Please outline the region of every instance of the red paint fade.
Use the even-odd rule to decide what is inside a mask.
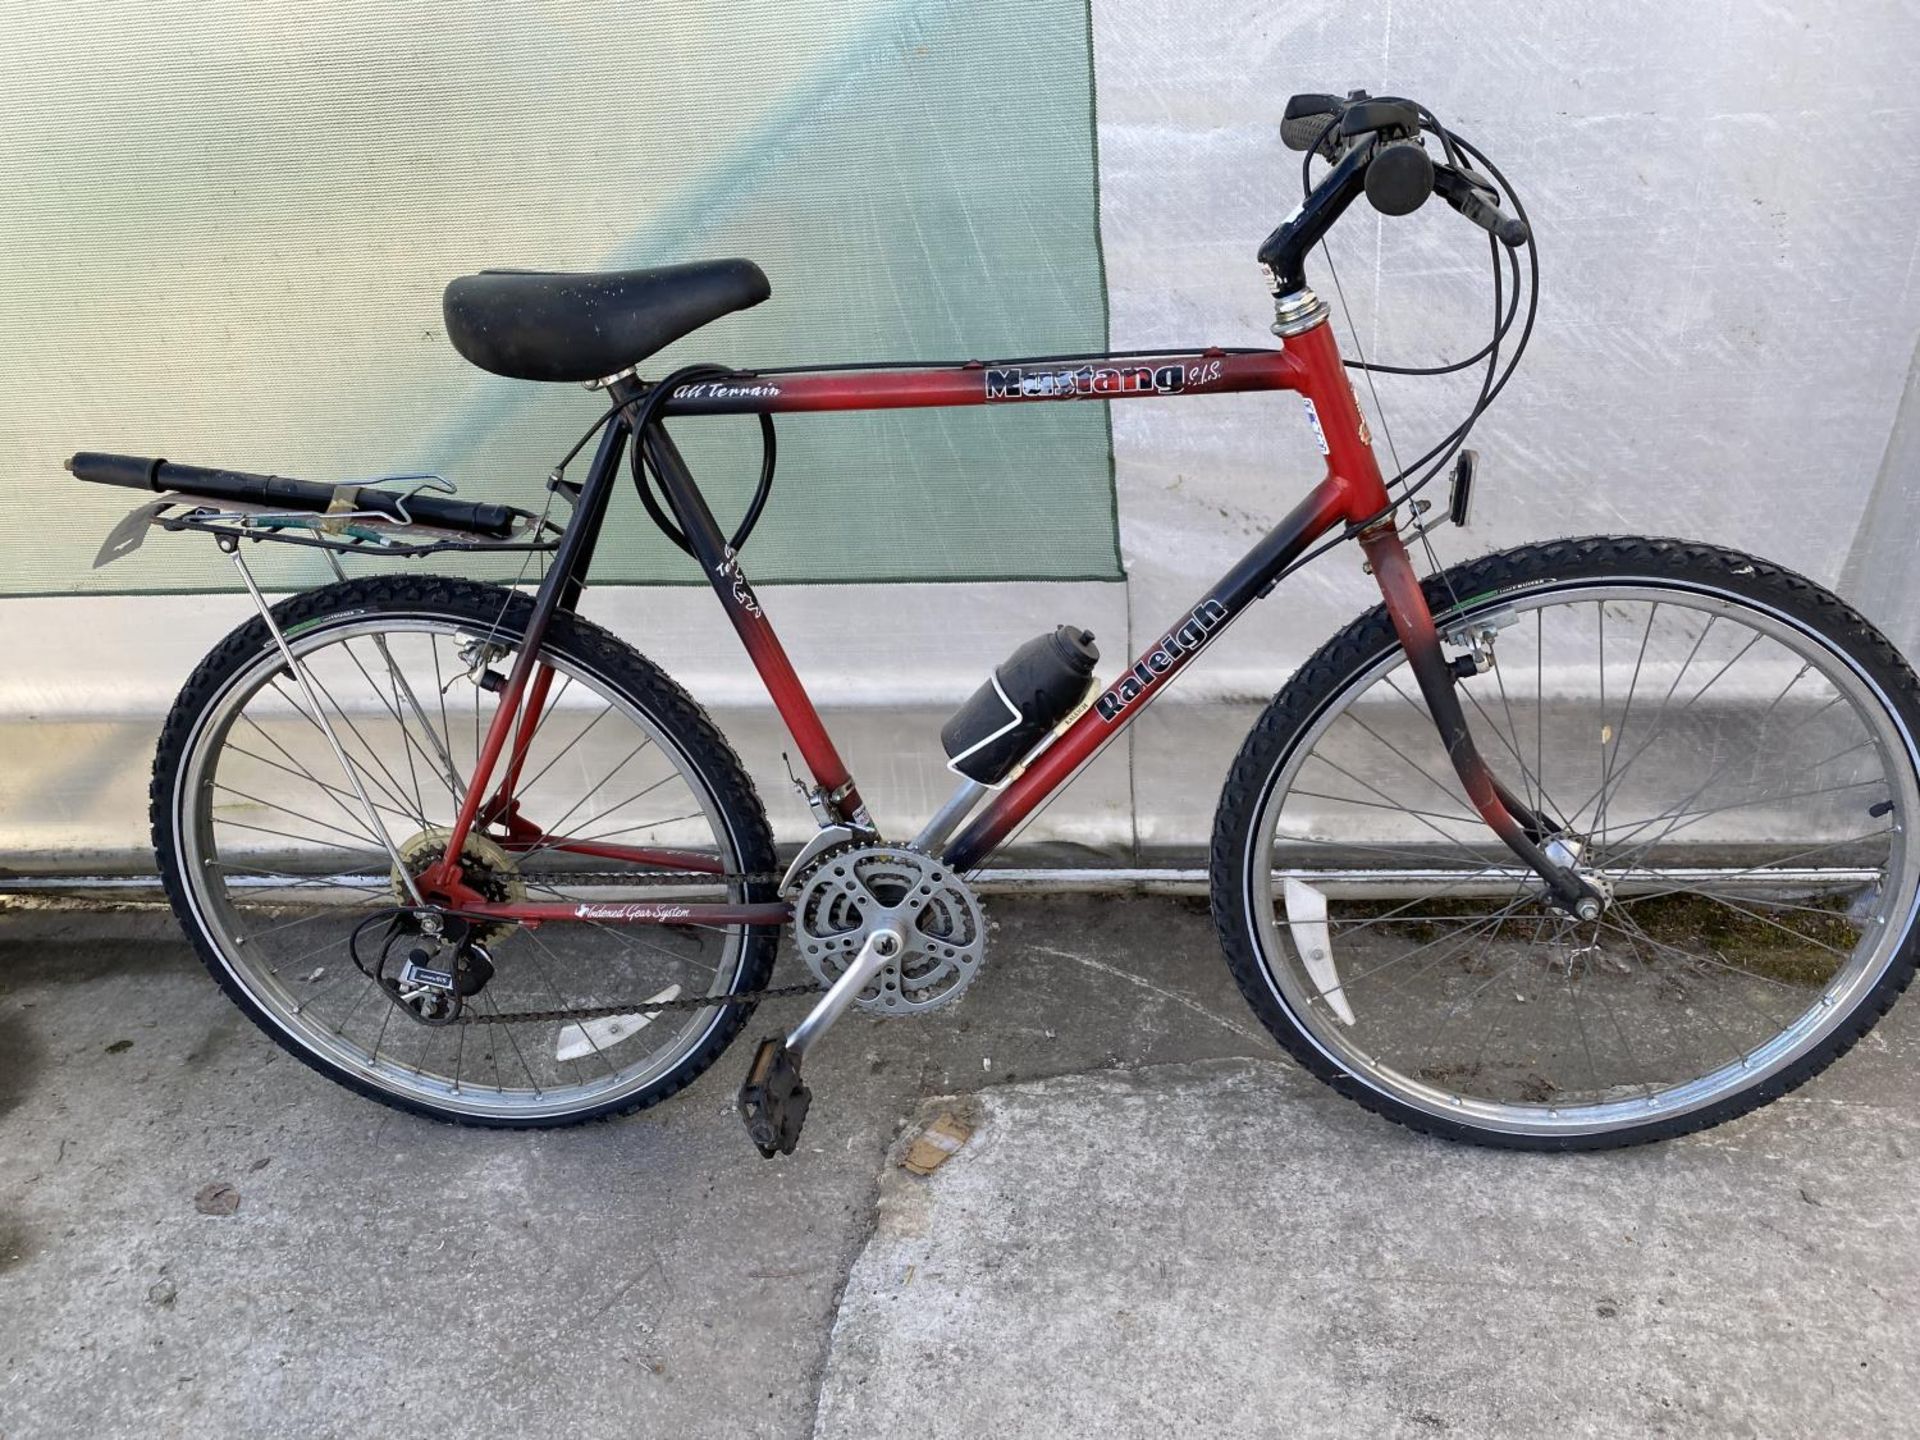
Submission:
[[[729,557],[730,574],[714,587],[721,595],[723,606],[815,781],[848,817],[861,814],[864,807],[850,774],[804,686],[740,568],[737,557]]]
[[[1401,645],[1412,659],[1417,678],[1423,665],[1443,665],[1433,615],[1402,539],[1391,527],[1381,527],[1361,536],[1360,544],[1370,564]],[[1450,760],[1476,812],[1509,847],[1526,840],[1525,829],[1511,807],[1513,803],[1470,738],[1451,750]]]

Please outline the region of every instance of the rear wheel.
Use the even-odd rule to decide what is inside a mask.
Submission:
[[[684,1003],[761,988],[773,966],[776,927],[616,925],[594,921],[479,927],[432,964],[459,965],[458,1000],[402,982],[406,959],[422,942],[398,911],[407,883],[439,860],[532,608],[525,596],[495,587],[429,577],[383,577],[331,586],[281,603],[275,613],[354,772],[350,777],[262,621],[241,626],[205,660],[182,693],[163,732],[151,794],[155,841],[171,903],[210,971],[245,1013],[302,1061],[364,1095],[438,1118],[486,1125],[551,1126],[642,1108],[678,1091],[709,1065],[746,1022],[749,1006]],[[645,658],[590,623],[558,615],[539,658],[554,671],[548,699],[514,792],[518,810],[476,831],[460,853],[463,881],[493,901],[772,900],[774,852],[762,809],[736,758],[696,704]],[[652,846],[682,855],[685,870],[645,870],[571,846]]]
[[[1914,975],[1920,863],[1906,821],[1920,809],[1920,690],[1886,639],[1832,595],[1793,573],[1733,552],[1671,541],[1607,538],[1528,547],[1474,561],[1427,582],[1427,595],[1451,654],[1482,653],[1492,664],[1458,684],[1480,750],[1503,780],[1548,822],[1548,848],[1611,897],[1598,919],[1580,923],[1549,904],[1538,879],[1495,839],[1466,802],[1383,608],[1362,617],[1320,651],[1270,705],[1234,762],[1215,829],[1212,878],[1216,919],[1234,975],[1256,1012],[1293,1055],[1346,1096],[1414,1128],[1480,1143],[1547,1150],[1621,1146],[1704,1128],[1764,1104],[1818,1072],[1865,1034]]]

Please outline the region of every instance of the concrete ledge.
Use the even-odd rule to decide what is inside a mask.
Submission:
[[[1878,1104],[1791,1097],[1744,1123],[1666,1146],[1594,1156],[1533,1157],[1418,1141],[1334,1096],[1290,1064],[1234,1059],[1056,1078],[986,1090],[967,1099],[980,1129],[958,1155],[925,1181],[890,1166],[882,1181],[877,1230],[854,1266],[838,1315],[814,1435],[830,1437],[1270,1435],[1354,1436],[1888,1433],[1904,1426],[1920,1390],[1909,1339],[1919,1318],[1920,1230],[1903,1176],[1920,1144],[1905,1077]]]

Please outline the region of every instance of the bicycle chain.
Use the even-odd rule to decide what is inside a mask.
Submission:
[[[464,1009],[456,1023],[466,1025],[488,1025],[513,1023],[577,1022],[635,1014],[698,1010],[719,1006],[756,1005],[763,1000],[822,994],[829,988],[815,983],[768,988],[721,996],[694,996],[665,1001],[640,1001],[576,1009],[479,1013]]]
[[[455,1023],[473,1025],[520,1023],[580,1022],[639,1013],[691,1011],[718,1006],[757,1005],[760,1001],[826,993],[828,987],[815,983],[774,987],[720,996],[694,996],[665,1001],[640,1001],[573,1009],[479,1013],[464,1009]],[[630,871],[606,872],[564,872],[546,876],[522,874],[522,879],[538,882],[578,883],[595,880],[612,880],[630,884],[657,884],[694,880],[712,882],[722,879],[744,884],[779,884],[784,876],[770,873],[720,876],[707,872],[679,871],[651,871],[640,874]]]

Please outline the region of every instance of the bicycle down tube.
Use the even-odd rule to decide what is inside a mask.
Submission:
[[[1388,509],[1390,498],[1330,327],[1324,319],[1286,338],[1284,349],[1057,357],[869,370],[727,374],[674,385],[656,407],[659,417],[760,414],[1144,398],[1286,390],[1298,392],[1327,461],[1324,479],[1043,750],[948,844],[941,859],[957,871],[975,868],[1127,726],[1316,541],[1343,526],[1361,527],[1358,536],[1423,696],[1469,799],[1490,828],[1570,908],[1589,896],[1582,882],[1543,854],[1541,822],[1500,783],[1472,742],[1423,590]],[[628,377],[609,386],[623,416],[610,423],[576,505],[576,517],[536,598],[534,615],[480,756],[448,854],[481,818],[505,824],[517,842],[661,867],[720,872],[712,856],[548,838],[519,816],[510,791],[547,694],[545,670],[534,659],[552,613],[573,606],[630,432],[627,419],[650,392]],[[811,795],[821,819],[872,828],[855,784],[678,450],[657,420],[638,438],[689,544],[789,730],[815,785]],[[422,879],[472,917],[535,923],[582,918],[615,923],[776,923],[787,916],[784,902],[569,905],[491,902],[467,893],[445,863]],[[483,807],[480,800],[510,736],[517,737],[501,787]]]

